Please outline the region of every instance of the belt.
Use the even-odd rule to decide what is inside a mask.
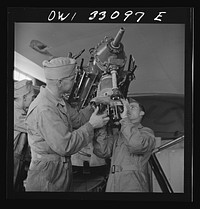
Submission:
[[[102,175],[100,174],[105,173],[105,170],[107,170],[107,165],[98,166],[90,167],[91,166],[84,168],[84,164],[83,166],[76,166],[72,165],[73,173],[78,175],[81,174],[97,174]]]
[[[140,170],[134,165],[113,165],[112,164],[110,173],[113,174],[116,172],[129,171],[136,170]]]
[[[54,161],[63,161],[61,162],[66,163],[70,161],[71,157],[69,156],[61,156],[53,154],[41,154],[43,155],[36,153],[32,152],[32,158],[33,162],[35,160],[39,160]]]

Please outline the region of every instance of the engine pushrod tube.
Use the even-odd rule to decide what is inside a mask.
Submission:
[[[174,140],[164,144],[159,147],[155,148],[152,153],[156,153],[167,148],[172,146],[178,143],[184,139],[184,136],[182,136]]]

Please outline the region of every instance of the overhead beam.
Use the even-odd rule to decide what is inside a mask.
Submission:
[[[45,78],[43,69],[39,66],[33,62],[22,55],[15,51],[14,54],[14,67],[20,70],[20,71],[25,73],[26,74],[39,80],[46,83],[46,79]]]

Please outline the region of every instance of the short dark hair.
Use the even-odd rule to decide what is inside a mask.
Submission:
[[[145,114],[145,109],[143,105],[141,103],[137,102],[139,104],[140,110],[144,112]]]
[[[135,102],[138,103],[139,106],[141,111],[143,111],[145,114],[145,109],[143,105],[139,102],[133,98],[131,97],[128,98],[129,103]]]
[[[131,98],[128,98],[129,103],[136,102],[139,106],[141,112],[142,110],[145,114],[145,109],[143,105],[139,102],[133,98],[129,97]],[[145,115],[143,115],[141,119],[141,123],[143,120]]]

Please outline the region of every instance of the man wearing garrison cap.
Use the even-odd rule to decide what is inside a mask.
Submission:
[[[32,85],[32,81],[28,80],[23,80],[14,83],[14,190],[17,191],[24,191],[23,181],[25,180],[27,174],[25,170],[29,166],[30,160],[30,151],[28,146],[27,131],[25,124],[25,119],[27,112],[27,110],[34,98],[35,93],[34,92],[34,86]]]
[[[94,129],[99,128],[105,125],[109,119],[106,114],[101,115],[97,115],[98,108],[93,112],[93,108],[89,106],[79,112],[72,108],[69,103],[63,100],[63,95],[70,93],[74,83],[76,68],[76,60],[68,57],[58,57],[52,59],[49,61],[45,60],[43,63],[44,72],[46,79],[46,87],[41,85],[40,92],[29,108],[26,120],[28,132],[28,139],[31,150],[31,155],[32,157],[27,179],[26,191],[71,191],[72,175],[71,155],[79,151],[91,142],[94,135]]]

